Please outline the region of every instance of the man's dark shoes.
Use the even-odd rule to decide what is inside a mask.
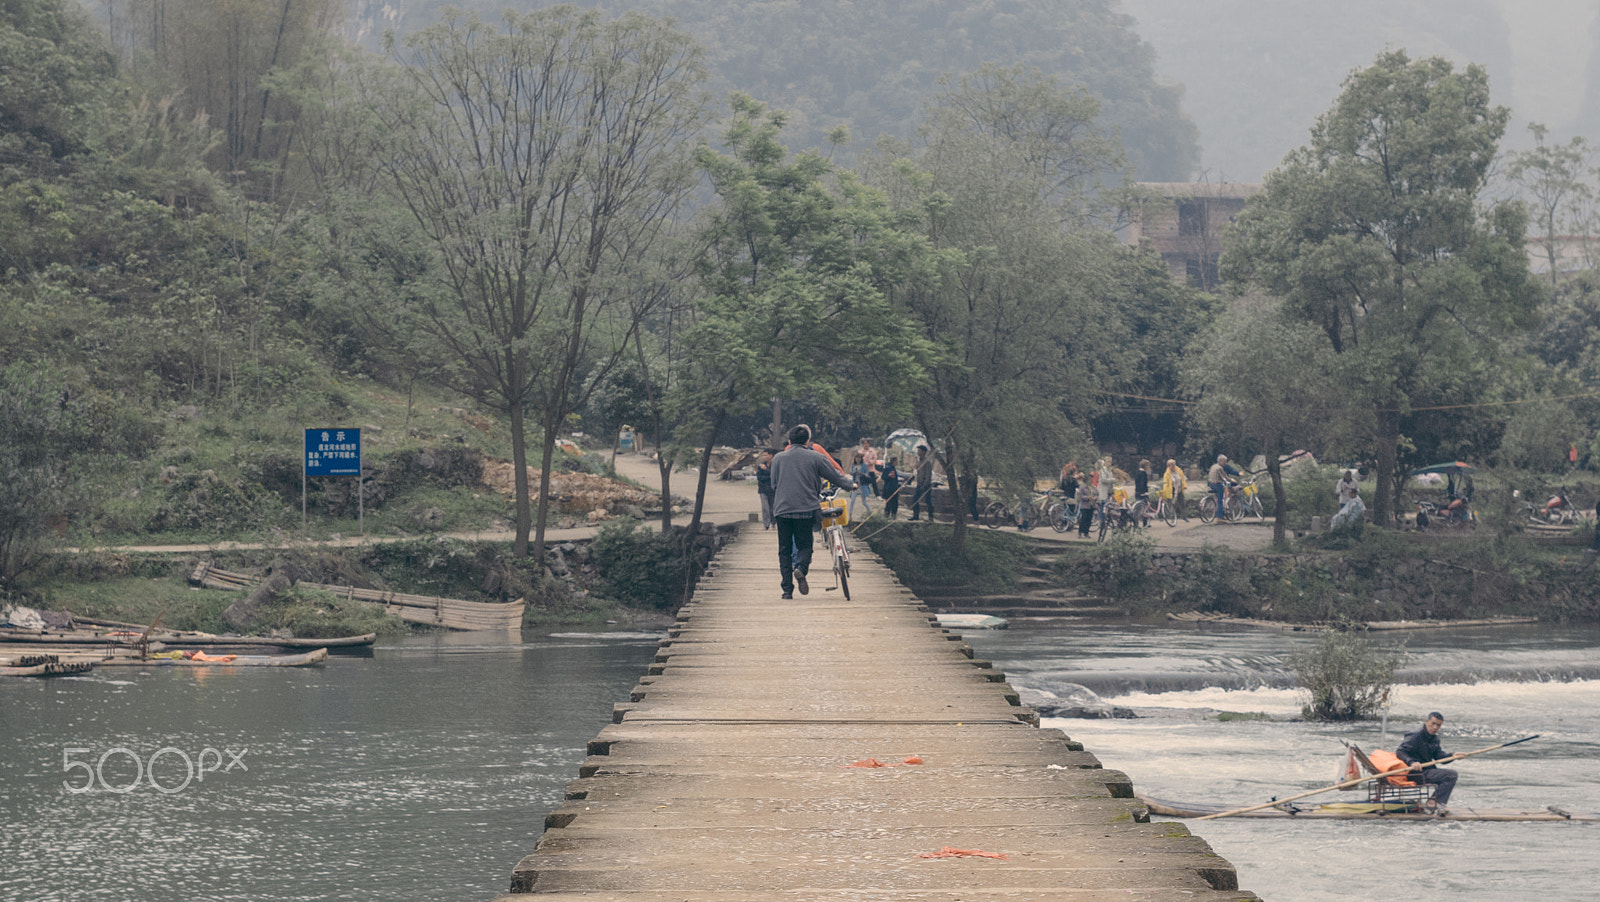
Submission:
[[[785,600],[793,600],[793,592],[784,592],[781,597]]]
[[[801,595],[805,595],[809,594],[809,585],[805,574],[796,574],[796,581],[797,587]]]

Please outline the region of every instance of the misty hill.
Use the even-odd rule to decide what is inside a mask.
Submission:
[[[1527,145],[1526,122],[1542,122],[1561,140],[1572,133],[1600,139],[1600,8],[1591,0],[1349,0],[1334,4],[1269,0],[1122,0],[1120,10],[1136,18],[1140,35],[1156,49],[1159,76],[1184,86],[1184,108],[1200,127],[1201,167],[1212,181],[1255,182],[1289,151],[1305,142],[1314,120],[1331,105],[1345,77],[1354,69],[1367,66],[1385,46],[1404,47],[1414,58],[1441,54],[1461,65],[1472,61],[1488,68],[1494,98],[1514,111],[1505,144],[1513,148]]]
[[[1156,81],[1154,51],[1138,37],[1132,20],[1114,10],[1115,0],[807,0],[803,2],[760,0],[643,0],[625,4],[581,0],[577,5],[671,16],[706,48],[714,73],[714,91],[740,90],[792,114],[785,139],[797,148],[828,148],[827,133],[840,124],[851,128],[851,151],[870,147],[880,134],[910,139],[920,119],[922,101],[934,92],[939,75],[974,71],[982,62],[1031,64],[1069,84],[1081,84],[1102,102],[1105,119],[1118,128],[1140,179],[1160,181],[1187,181],[1195,159],[1195,129],[1180,110],[1181,90]],[[387,27],[403,33],[431,25],[448,4],[475,11],[488,20],[507,5],[526,10],[539,4],[498,0],[359,0],[356,6],[356,33],[370,47]]]

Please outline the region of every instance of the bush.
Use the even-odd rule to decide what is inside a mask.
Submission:
[[[965,554],[953,555],[950,549],[951,527],[932,523],[915,530],[909,523],[893,522],[867,535],[869,546],[901,580],[914,589],[920,586],[969,586],[975,594],[1001,593],[1014,589],[1018,572],[1028,565],[1032,552],[1028,540],[1015,534],[967,528]]]
[[[1336,630],[1325,633],[1316,645],[1288,656],[1286,662],[1296,675],[1298,686],[1309,693],[1310,701],[1301,711],[1307,720],[1346,721],[1370,718],[1382,705],[1394,683],[1394,673],[1405,658],[1402,654],[1378,648],[1365,636],[1354,631]]]
[[[594,591],[601,596],[626,604],[648,606],[663,610],[674,608],[681,600],[688,575],[688,566],[676,536],[641,528],[630,518],[609,523],[601,528],[590,546],[599,578]]]

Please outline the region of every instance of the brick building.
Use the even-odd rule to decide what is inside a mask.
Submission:
[[[1165,199],[1166,203],[1151,202],[1136,213],[1124,233],[1126,243],[1132,246],[1148,245],[1161,256],[1175,279],[1204,290],[1215,289],[1219,283],[1218,267],[1223,229],[1243,208],[1248,198],[1259,192],[1262,186],[1258,184],[1224,183],[1139,183],[1141,187]]]

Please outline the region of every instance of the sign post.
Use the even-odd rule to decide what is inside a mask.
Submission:
[[[364,484],[361,479],[362,463],[361,430],[357,428],[305,429],[302,487],[302,528],[307,526],[307,479],[313,476],[355,476],[358,484],[358,504],[360,531],[364,537]]]

